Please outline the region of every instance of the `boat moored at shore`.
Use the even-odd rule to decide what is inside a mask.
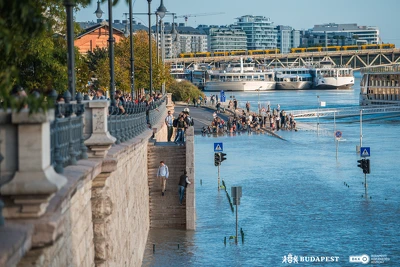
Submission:
[[[313,80],[309,69],[304,67],[298,67],[296,68],[283,68],[275,69],[276,89],[281,90],[299,90],[308,89],[312,88]]]
[[[209,79],[206,80],[204,86],[204,91],[263,91],[275,89],[276,83],[274,77],[274,72],[271,70],[266,70],[264,71],[255,69],[255,63],[243,63],[243,60],[241,59],[240,63],[230,63],[222,70],[208,70],[207,72]]]
[[[179,82],[187,79],[187,76],[188,74],[184,67],[184,65],[180,64],[173,64],[175,65],[171,65],[170,72],[171,75],[175,80]]]
[[[311,74],[314,78],[313,89],[347,89],[351,88],[354,84],[355,79],[353,73],[353,69],[349,67],[336,67],[331,65],[333,64],[329,61],[321,61],[319,67],[315,67],[311,68]]]

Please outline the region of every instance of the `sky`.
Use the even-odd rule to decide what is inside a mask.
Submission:
[[[176,13],[176,16],[193,15],[188,17],[187,25],[195,27],[200,24],[213,25],[229,25],[234,23],[236,18],[245,15],[256,15],[268,17],[276,25],[287,25],[299,30],[312,28],[316,24],[333,23],[356,23],[361,26],[375,26],[379,28],[382,42],[387,43],[393,43],[400,49],[400,36],[399,17],[400,0],[285,0],[172,0],[164,0],[164,5],[170,13]],[[92,4],[76,13],[75,17],[77,22],[90,21],[96,21],[95,11],[97,7],[97,0],[91,0]],[[120,0],[119,4],[113,7],[113,20],[117,19],[121,20],[125,19],[124,13],[129,13],[128,5],[125,0]],[[148,0],[133,0],[133,13],[148,13]],[[146,26],[148,25],[148,15],[134,15],[135,19]],[[150,10],[154,13],[160,4],[160,0],[152,0]],[[108,9],[107,2],[100,5],[104,13],[102,18],[108,19]],[[172,15],[166,15],[164,20],[172,23]],[[184,23],[184,18],[176,18],[175,22]],[[155,21],[153,16],[152,21],[154,26]]]

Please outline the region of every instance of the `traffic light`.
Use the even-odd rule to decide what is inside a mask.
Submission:
[[[358,160],[356,161],[360,164],[356,165],[360,168],[364,170],[364,163],[365,159],[360,159],[362,160]]]
[[[226,153],[220,153],[220,162],[222,162],[227,159],[226,157]]]
[[[370,160],[368,159],[362,159],[357,161],[359,164],[357,166],[362,169],[364,174],[369,174],[370,172]]]
[[[368,159],[364,159],[363,172],[365,174],[369,174],[370,172],[370,160]]]
[[[215,166],[219,166],[221,162],[221,157],[220,153],[215,153],[214,156],[214,162]]]

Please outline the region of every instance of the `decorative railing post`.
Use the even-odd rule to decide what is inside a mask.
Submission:
[[[82,122],[84,125],[84,115],[83,117],[85,110],[84,105],[82,102],[82,96],[80,92],[78,92],[76,97],[77,103],[77,113],[76,111],[77,116],[81,117]],[[81,130],[79,130],[80,140],[79,145],[81,152],[81,158],[83,159],[87,159],[88,157],[87,152],[87,148],[85,144],[84,143],[83,130],[83,126]],[[88,98],[88,96],[86,95],[84,96]]]
[[[95,100],[88,103],[89,107],[92,111],[91,113],[92,115],[91,120],[92,132],[91,136],[83,143],[88,147],[88,156],[93,157],[104,158],[107,154],[108,150],[110,149],[111,145],[115,143],[116,139],[115,137],[111,136],[108,130],[108,112],[109,102],[102,100]]]
[[[172,100],[172,93],[167,93],[166,96],[166,105],[167,109],[171,109],[174,105],[173,101]]]
[[[29,110],[24,109],[19,112],[12,112],[12,123],[18,125],[18,168],[12,180],[2,186],[0,190],[2,195],[9,197],[14,202],[3,209],[5,218],[22,218],[39,217],[44,213],[50,200],[59,189],[66,184],[67,180],[64,176],[56,173],[50,161],[51,152],[50,151],[50,121],[54,120],[54,109],[47,112],[29,114]]]

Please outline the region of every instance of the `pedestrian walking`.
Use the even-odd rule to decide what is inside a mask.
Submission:
[[[157,172],[157,179],[158,177],[160,178],[161,190],[162,196],[164,196],[166,188],[166,184],[169,174],[168,166],[166,165],[165,165],[164,161],[160,161],[160,165]]]
[[[217,113],[220,113],[221,104],[219,101],[216,105],[217,111]]]
[[[187,128],[187,125],[185,121],[184,122],[184,118],[183,113],[181,116],[180,114],[177,124],[177,133],[174,142],[179,145],[184,145],[184,129]]]
[[[188,178],[186,169],[183,174],[183,175],[180,176],[180,179],[178,184],[179,188],[179,202],[181,206],[183,201],[185,190],[188,184],[192,184],[191,183]]]
[[[247,100],[246,107],[247,113],[249,113],[250,109],[250,104]]]
[[[171,115],[171,111],[168,111],[168,114],[166,118],[165,119],[165,123],[167,127],[167,141],[170,142],[171,142],[171,140],[173,133],[173,118],[174,120],[172,113]]]

